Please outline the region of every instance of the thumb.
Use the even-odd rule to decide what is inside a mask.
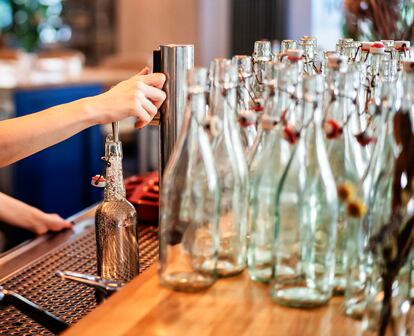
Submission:
[[[149,69],[147,66],[145,67],[138,72],[137,76],[140,76],[149,74]]]

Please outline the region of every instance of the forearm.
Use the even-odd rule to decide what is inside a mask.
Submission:
[[[40,212],[38,209],[20,201],[2,193],[0,193],[0,221],[10,224],[22,227],[29,229],[32,224],[30,219],[40,217]]]
[[[2,149],[0,152],[0,168],[10,164],[64,140],[85,129],[95,124],[94,116],[89,107],[89,98],[85,98],[74,102],[54,107],[40,112],[17,118],[6,120],[0,122],[0,145]]]

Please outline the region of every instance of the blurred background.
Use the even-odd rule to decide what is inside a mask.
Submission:
[[[206,66],[215,57],[229,57],[235,54],[251,54],[254,41],[261,39],[272,40],[276,51],[281,39],[297,39],[304,35],[316,35],[320,48],[334,50],[337,39],[342,36],[350,36],[359,40],[392,39],[412,39],[413,31],[414,7],[412,0],[233,0],[0,0],[0,120],[32,113],[54,105],[101,93],[116,83],[134,74],[146,65],[151,67],[153,50],[163,43],[187,43],[196,45],[196,64]],[[107,127],[94,127],[62,143],[30,157],[12,166],[0,170],[0,190],[46,211],[68,216],[99,200],[102,192],[90,187],[90,177],[102,171],[103,140]],[[134,130],[131,121],[124,121],[121,129],[125,155],[124,166],[126,176],[157,169],[157,152],[158,130],[150,127],[139,131]]]

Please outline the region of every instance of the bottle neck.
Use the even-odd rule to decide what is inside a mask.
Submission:
[[[352,81],[350,81],[346,73],[341,72],[337,71],[331,71],[329,78],[329,86],[331,97],[327,101],[327,107],[331,109],[331,105],[336,107],[331,111],[327,111],[332,114],[327,118],[333,118],[341,122],[345,121],[347,119],[352,102],[351,98],[354,90]]]
[[[223,88],[223,85],[215,83],[213,92],[214,90],[212,105],[211,114],[218,117],[222,121],[228,120],[235,123],[236,94],[236,90],[235,86],[231,88]]]
[[[247,110],[250,108],[252,99],[251,97],[252,87],[251,82],[252,76],[248,77],[244,77],[243,79],[239,79],[239,83],[237,90],[237,107],[238,111]]]
[[[371,76],[372,77],[376,76],[380,73],[381,63],[384,56],[383,54],[371,54],[370,72]]]
[[[196,124],[201,124],[205,121],[206,115],[206,98],[204,90],[199,92],[189,94],[189,104],[191,111],[192,118],[198,123]]]
[[[260,58],[258,59],[254,59],[253,61],[254,77],[255,75],[253,89],[255,91],[256,95],[258,98],[262,98],[264,92],[264,88],[263,81],[265,70],[266,65],[268,62],[268,60],[264,60]]]
[[[106,184],[104,192],[104,201],[118,201],[125,200],[126,195],[123,178],[122,165],[122,147],[121,142],[106,141],[105,148],[105,155],[107,164],[106,171]]]

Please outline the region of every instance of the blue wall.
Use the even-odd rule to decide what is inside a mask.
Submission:
[[[103,168],[100,158],[103,154],[103,137],[99,126],[95,126],[80,133],[61,143],[51,147],[20,161],[14,165],[13,176],[13,193],[15,197],[47,212],[59,213],[62,217],[67,217],[100,200],[101,196],[101,190],[90,185],[91,176],[101,172]],[[22,116],[85,97],[100,94],[103,90],[102,85],[82,85],[66,87],[16,91],[14,97],[16,109],[16,116]]]

